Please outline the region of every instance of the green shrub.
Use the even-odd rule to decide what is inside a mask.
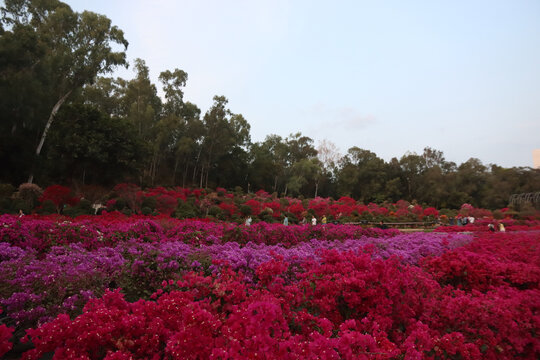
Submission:
[[[113,207],[113,210],[121,211],[122,212],[125,208],[129,207],[127,205],[127,202],[122,198],[118,198],[116,202]]]
[[[48,214],[55,214],[56,212],[56,206],[51,200],[47,200],[42,203],[42,204],[37,210],[36,212],[39,214],[47,215]]]
[[[24,212],[25,208],[27,214],[39,204],[38,198],[42,195],[43,191],[38,185],[29,183],[24,183],[19,186],[18,191],[16,195],[17,199],[21,200],[25,204],[20,203],[19,209],[23,209]]]
[[[9,198],[12,196],[16,189],[15,188],[15,187],[10,184],[0,184],[0,199]]]
[[[192,201],[183,201],[182,199],[178,199],[178,204],[174,213],[174,217],[181,219],[190,218],[194,218],[198,216],[198,212]]]
[[[156,207],[157,201],[155,197],[144,197],[141,204],[141,208],[145,208],[145,207],[150,209],[150,214]],[[144,215],[144,212],[143,213]]]
[[[252,208],[250,206],[244,205],[240,205],[239,208],[240,212],[243,216],[247,216],[252,214]]]
[[[222,209],[217,206],[214,205],[209,208],[208,213],[209,216],[217,217],[218,215],[222,214]]]

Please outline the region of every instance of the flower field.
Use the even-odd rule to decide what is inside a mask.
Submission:
[[[355,225],[284,225],[259,222],[250,226],[200,220],[180,220],[167,217],[144,217],[85,216],[67,221],[55,217],[2,215],[0,219],[0,355],[10,358],[39,359],[52,354],[54,359],[469,359],[537,359],[540,352],[538,336],[540,325],[540,233],[536,224],[507,227],[507,232],[490,233],[484,227],[460,227],[468,232],[449,231],[402,233],[394,229],[363,228]]]

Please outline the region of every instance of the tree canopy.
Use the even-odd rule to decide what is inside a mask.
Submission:
[[[134,76],[130,79],[108,77],[117,66],[127,66],[125,51],[128,45],[123,33],[105,16],[86,11],[76,13],[66,4],[56,0],[6,0],[1,10],[0,29],[0,161],[3,167],[0,182],[18,185],[30,177],[44,186],[55,183],[74,186],[92,184],[108,186],[127,181],[143,186],[222,187],[232,189],[239,186],[246,191],[262,190],[280,195],[335,197],[350,196],[365,203],[386,201],[413,200],[442,208],[458,207],[465,202],[488,208],[506,207],[510,194],[539,191],[540,170],[528,168],[504,168],[472,158],[460,165],[447,161],[441,151],[426,147],[422,154],[410,153],[386,161],[359,144],[340,155],[335,144],[325,140],[315,147],[314,140],[298,131],[287,136],[269,133],[263,141],[252,142],[250,121],[235,109],[230,109],[227,96],[216,95],[210,108],[205,112],[184,98],[184,90],[188,83],[188,74],[180,68],[160,69],[159,84],[154,84],[150,78],[150,70],[143,59],[135,59],[132,64]]]

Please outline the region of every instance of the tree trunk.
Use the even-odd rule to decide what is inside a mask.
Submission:
[[[210,165],[208,165],[205,178],[205,189],[209,188],[208,187],[208,181],[209,171]]]
[[[178,157],[175,158],[175,162],[172,178],[172,186],[175,186],[177,167],[178,169]]]
[[[37,158],[39,156],[45,141],[47,134],[56,114],[60,108],[67,99],[72,92],[70,89],[66,94],[61,97],[53,107],[43,132],[39,143],[36,149],[35,154]],[[33,183],[33,170],[28,179],[28,183]]]
[[[185,188],[186,178],[188,170],[188,165],[189,165],[188,161],[186,161],[186,165],[184,171],[182,175],[183,175],[182,180],[182,187]]]
[[[194,168],[192,180],[192,184],[194,184],[196,179],[196,176],[197,166],[199,162],[202,150],[202,146],[201,146],[197,155],[196,161],[194,165]],[[202,169],[202,166],[201,167]]]
[[[204,171],[204,167],[205,166],[201,165],[201,170],[200,179],[199,188],[202,188],[203,180]]]

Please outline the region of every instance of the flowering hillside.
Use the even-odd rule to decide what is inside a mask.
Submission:
[[[53,351],[55,359],[81,358],[94,359],[237,359],[268,358],[300,359],[535,359],[540,350],[537,333],[540,323],[540,231],[536,231],[401,233],[394,229],[363,228],[355,225],[291,225],[256,223],[250,226],[223,222],[116,216],[82,217],[70,222],[41,217],[0,216],[0,303],[3,319],[0,329],[0,353],[11,358],[38,359]]]

